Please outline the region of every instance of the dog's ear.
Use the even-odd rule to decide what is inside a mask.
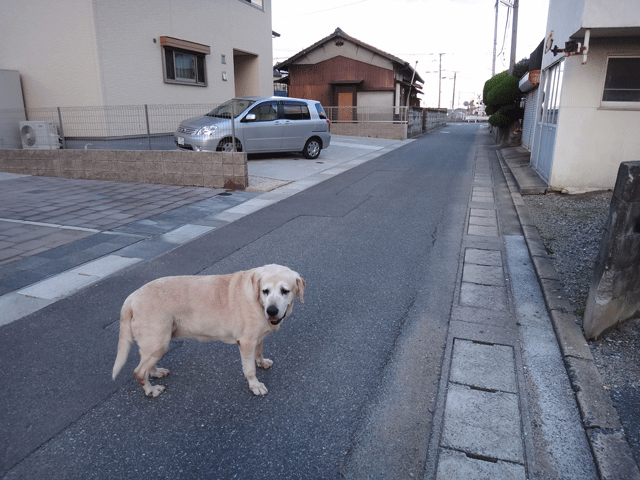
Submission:
[[[296,279],[297,293],[298,291],[299,298],[301,303],[304,303],[304,292],[306,284],[305,280],[301,277],[298,275]]]
[[[253,271],[251,275],[251,280],[254,291],[256,296],[256,300],[262,305],[261,292],[261,275],[257,271]]]

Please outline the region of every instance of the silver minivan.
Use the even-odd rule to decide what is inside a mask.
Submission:
[[[283,97],[247,97],[232,99],[218,106],[205,115],[184,120],[174,134],[175,143],[180,148],[198,151],[234,151],[233,139],[235,134],[235,150],[249,153],[266,152],[302,152],[306,159],[316,159],[322,149],[328,147],[331,139],[330,122],[323,108],[319,102],[311,100]]]

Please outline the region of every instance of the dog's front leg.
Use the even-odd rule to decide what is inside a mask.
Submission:
[[[243,340],[245,341],[238,341],[239,350],[241,355],[243,372],[249,383],[249,387],[255,395],[264,395],[268,393],[268,391],[265,385],[257,380],[256,375],[256,362],[255,364],[257,344],[254,342]]]
[[[255,352],[255,360],[258,365],[259,366],[264,369],[268,369],[273,365],[273,361],[269,359],[263,358],[263,343],[261,340],[257,345]]]

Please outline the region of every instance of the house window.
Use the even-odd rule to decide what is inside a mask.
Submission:
[[[205,56],[210,53],[210,47],[205,45],[169,37],[160,37],[163,54],[163,60],[164,82],[169,83],[203,86],[207,86],[206,63]]]
[[[607,107],[624,107],[640,108],[640,57],[609,57],[608,62],[604,85],[602,101],[602,106]]]
[[[258,8],[263,9],[263,0],[244,0],[245,2],[250,4]]]

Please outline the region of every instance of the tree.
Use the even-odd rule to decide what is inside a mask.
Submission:
[[[524,110],[520,107],[520,101],[522,97],[522,93],[519,89],[519,80],[522,75],[528,71],[528,59],[523,59],[514,66],[513,75],[509,75],[508,70],[498,74],[486,81],[483,90],[483,103],[486,105],[485,112],[490,115],[489,122],[492,126],[506,128],[523,118],[524,114]]]

